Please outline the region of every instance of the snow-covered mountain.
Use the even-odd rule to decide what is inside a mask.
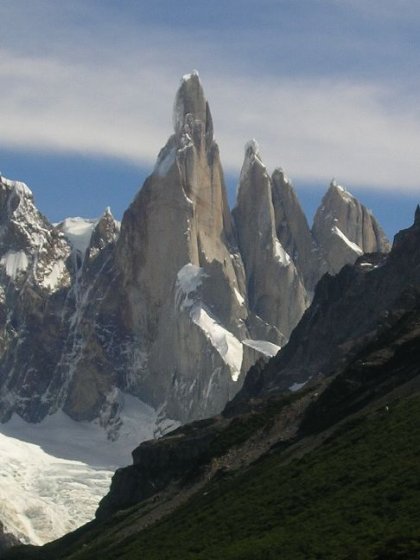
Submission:
[[[21,183],[0,177],[0,418],[5,423],[2,434],[17,420],[53,427],[57,419],[62,439],[73,437],[70,427],[58,420],[64,416],[86,428],[102,431],[103,445],[118,455],[128,429],[132,448],[143,439],[159,436],[178,424],[219,413],[241,387],[246,373],[259,357],[272,357],[285,343],[311,301],[316,283],[325,271],[336,273],[345,263],[353,263],[363,251],[388,251],[387,241],[371,213],[343,188],[332,184],[317,213],[312,233],[286,173],[279,168],[270,177],[255,142],[247,143],[235,210],[229,210],[218,146],[214,139],[211,113],[196,71],[183,77],[175,99],[174,132],[158,155],[156,166],[119,223],[108,208],[98,220],[70,218],[53,225],[36,209],[31,191]],[[25,423],[18,437],[30,432],[29,442],[37,442],[36,432]],[[62,448],[51,451],[51,455],[67,461]],[[116,461],[97,462],[105,470]],[[94,446],[99,457],[104,452],[98,444]]]

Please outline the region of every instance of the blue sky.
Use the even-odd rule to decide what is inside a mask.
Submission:
[[[0,128],[0,169],[5,176],[26,181],[34,192],[38,207],[54,222],[68,215],[99,216],[108,204],[119,218],[152,168],[157,155],[172,130],[172,104],[181,75],[198,68],[211,107],[231,200],[243,157],[243,145],[255,136],[269,171],[281,165],[291,177],[304,208],[311,216],[333,176],[377,214],[389,236],[411,223],[415,205],[420,199],[420,105],[418,101],[420,56],[420,2],[413,0],[221,0],[136,1],[132,0],[0,0],[0,76],[1,81]]]

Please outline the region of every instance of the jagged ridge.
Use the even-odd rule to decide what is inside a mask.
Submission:
[[[310,302],[316,281],[326,271],[338,266],[326,243],[312,235],[289,180],[281,169],[269,176],[255,142],[247,145],[233,221],[229,211],[218,147],[214,140],[211,113],[197,72],[184,76],[176,96],[174,111],[174,132],[158,156],[156,167],[123,217],[121,231],[109,211],[96,223],[77,223],[87,235],[69,233],[70,221],[53,227],[36,209],[28,187],[2,179],[0,259],[1,286],[3,291],[0,378],[0,419],[7,420],[14,411],[30,421],[37,421],[61,408],[75,420],[98,420],[117,438],[125,392],[135,395],[157,410],[161,427],[169,417],[181,422],[218,413],[240,388],[246,372],[260,356],[267,358],[285,342]],[[344,262],[353,262],[362,249],[387,249],[382,234],[375,229],[377,246],[363,242],[358,224],[369,222],[367,211],[344,190],[336,188],[335,203],[328,206],[328,215],[340,217],[343,205],[352,207],[352,217],[343,232],[354,246],[345,253]]]

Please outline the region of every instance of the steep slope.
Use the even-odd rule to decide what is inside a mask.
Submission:
[[[307,293],[292,259],[278,239],[276,231],[276,220],[273,204],[272,183],[260,156],[256,142],[252,141],[246,145],[245,161],[242,167],[236,205],[233,211],[239,241],[239,245],[245,268],[249,305],[252,312],[266,324],[274,326],[277,330],[277,337],[272,341],[281,344],[287,339],[302,315],[308,303]]]
[[[66,329],[62,322],[65,297],[74,273],[70,246],[62,233],[48,223],[35,207],[31,191],[22,183],[10,181],[1,176],[0,185],[0,340],[1,355],[0,420],[6,420],[14,409],[23,417],[38,420],[46,413],[49,407],[43,397],[50,381],[55,365],[59,359],[62,342]]]
[[[214,140],[211,114],[197,72],[184,77],[175,99],[174,132],[158,156],[156,166],[124,216],[121,227],[108,208],[98,221],[71,217],[53,226],[35,207],[31,191],[23,184],[0,178],[0,421],[8,422],[2,433],[23,419],[36,425],[23,425],[22,433],[39,435],[45,426],[58,425],[61,417],[74,419],[87,434],[92,428],[103,435],[94,445],[94,466],[110,467],[98,459],[104,455],[122,458],[118,450],[129,440],[133,447],[145,439],[157,437],[184,422],[218,413],[240,388],[247,370],[261,357],[253,371],[260,371],[268,357],[274,356],[290,334],[310,300],[314,284],[326,266],[314,244],[293,189],[282,172],[275,172],[271,180],[253,143],[248,148],[240,180],[236,230],[229,212],[218,148]],[[60,442],[73,439],[74,432],[63,428]],[[92,443],[84,438],[79,453],[91,452]],[[64,454],[73,447],[66,445],[57,448]],[[295,389],[299,384],[299,377],[289,385]],[[353,261],[354,255],[349,253],[343,261]],[[80,518],[81,499],[75,518]]]
[[[73,359],[76,346],[82,344],[78,324],[85,304],[86,294],[93,289],[95,272],[100,274],[109,252],[105,246],[113,244],[118,233],[116,223],[109,213],[99,221],[70,218],[54,226],[35,208],[31,191],[23,183],[15,182],[2,178],[0,204],[2,216],[0,247],[2,254],[0,265],[0,286],[2,297],[1,327],[0,392],[0,418],[5,422],[14,411],[29,421],[38,421],[60,408],[66,407],[68,396],[67,390],[72,380]],[[113,239],[105,236],[99,248],[90,247],[91,242],[98,243],[100,225],[107,219],[113,226]]]
[[[361,347],[397,321],[402,313],[409,311],[416,305],[418,288],[420,284],[420,212],[416,211],[414,224],[409,228],[400,232],[395,238],[392,250],[388,255],[378,253],[361,257],[354,266],[345,266],[337,276],[324,276],[317,286],[312,304],[293,333],[289,343],[267,366],[262,372],[253,371],[247,378],[244,386],[236,401],[272,391],[286,390],[296,383],[301,384],[327,376],[347,362]]]
[[[129,560],[141,557],[148,560],[181,559],[228,559],[283,558],[287,560],[305,560],[309,558],[344,560],[351,556],[377,560],[404,558],[410,560],[419,557],[420,543],[418,506],[420,498],[416,481],[419,469],[415,450],[420,443],[415,423],[419,421],[419,397],[396,404],[387,417],[380,412],[343,426],[339,434],[311,452],[290,462],[283,459],[281,453],[275,451],[246,471],[232,478],[226,476],[209,485],[177,511],[139,533],[127,528],[141,517],[141,510],[133,510],[107,524],[92,540],[82,539],[69,548],[71,556],[58,546],[42,551],[43,558],[87,560],[100,550],[101,558]],[[125,538],[118,542],[118,535],[125,533]]]
[[[278,168],[273,173],[271,178],[272,186],[272,197],[274,212],[276,234],[281,244],[292,259],[309,295],[312,296],[316,284],[328,267],[321,257],[319,249],[313,238],[306,218],[301,207],[290,180],[282,169]]]
[[[365,253],[382,252],[389,252],[389,244],[381,228],[370,211],[365,208],[360,202],[343,187],[339,185],[333,180],[315,215],[312,231],[316,242],[320,248],[321,254],[327,265],[327,271],[333,274],[338,273],[345,264],[352,264],[357,258]]]
[[[3,524],[0,521],[0,555],[2,554],[7,550],[11,548],[20,544],[21,544],[19,540],[13,535],[7,532],[4,528]]]
[[[237,416],[226,415],[184,427],[158,441],[145,443],[133,453],[134,465],[116,473],[110,494],[100,510],[96,521],[42,549],[20,549],[5,558],[86,559],[99,554],[105,559],[163,558],[253,558],[280,557],[293,560],[318,557],[345,560],[350,556],[376,560],[387,558],[416,558],[420,550],[418,481],[420,466],[418,459],[420,408],[420,301],[419,297],[410,311],[405,312],[372,343],[367,344],[332,380],[294,395],[255,399],[248,403],[248,411]]]
[[[211,115],[197,73],[184,77],[175,101],[174,118],[175,133],[161,151],[155,169],[124,216],[116,254],[116,266],[120,272],[121,286],[126,298],[125,325],[137,340],[148,367],[143,373],[137,363],[131,369],[137,368],[137,380],[133,376],[131,390],[147,395],[153,406],[164,406],[168,415],[183,420],[205,416],[220,410],[235,391],[238,378],[248,365],[244,359],[241,339],[250,338],[246,325],[247,313],[242,263],[233,234],[218,148],[214,141]]]
[[[174,111],[174,132],[159,155],[154,170],[123,217],[121,229],[108,210],[98,221],[72,218],[53,226],[37,211],[28,187],[1,178],[0,210],[0,420],[7,421],[14,412],[33,423],[61,409],[77,421],[98,421],[114,439],[118,436],[127,393],[153,408],[157,435],[175,422],[184,422],[218,413],[240,388],[246,371],[261,357],[266,359],[275,354],[288,338],[311,299],[314,284],[327,266],[329,250],[325,250],[325,262],[312,237],[293,190],[284,173],[277,171],[270,178],[253,142],[248,146],[240,182],[234,227],[228,206],[218,147],[214,140],[211,114],[197,72],[184,76],[176,96]],[[344,233],[367,250],[372,250],[371,235],[381,236],[375,223],[354,198],[335,187],[339,201],[323,204],[329,233],[331,215]],[[341,262],[354,261],[354,253],[340,249]],[[314,232],[322,227],[321,211]],[[352,210],[344,220],[343,207]],[[363,240],[357,237],[362,226]]]

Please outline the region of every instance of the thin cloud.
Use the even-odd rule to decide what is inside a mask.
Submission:
[[[152,167],[158,152],[172,131],[171,111],[178,80],[182,74],[196,68],[200,70],[212,111],[223,162],[227,172],[238,173],[243,159],[243,145],[252,137],[258,138],[264,160],[270,169],[282,165],[295,180],[326,180],[334,176],[345,183],[388,189],[398,188],[410,192],[418,191],[420,172],[416,150],[420,143],[420,119],[415,96],[396,86],[393,79],[376,82],[361,76],[333,73],[328,77],[311,72],[304,78],[300,72],[273,73],[263,65],[255,65],[254,47],[262,58],[273,38],[273,29],[262,38],[260,46],[247,39],[247,29],[238,30],[232,47],[225,45],[226,29],[218,35],[218,41],[198,26],[185,31],[151,24],[147,19],[131,23],[125,14],[105,19],[109,5],[98,11],[99,4],[75,2],[63,12],[54,8],[56,3],[35,1],[29,3],[30,13],[24,14],[22,1],[2,2],[0,17],[11,24],[7,26],[0,51],[0,79],[3,85],[0,109],[0,144],[4,147],[112,156]],[[325,49],[330,37],[326,37],[320,49]],[[282,37],[283,45],[288,44],[287,37]],[[357,2],[349,2],[355,7],[362,6]]]

